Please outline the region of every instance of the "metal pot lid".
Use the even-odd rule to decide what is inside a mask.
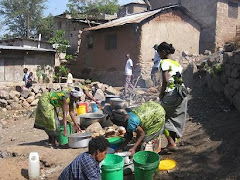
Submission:
[[[95,119],[103,118],[105,116],[103,114],[91,113],[85,113],[87,114],[83,114],[79,115],[80,118],[84,118]]]
[[[107,95],[104,97],[109,98],[119,98],[121,96],[115,95]]]
[[[92,135],[92,133],[75,133],[67,136],[70,137],[82,137],[80,138],[87,137],[91,137]]]

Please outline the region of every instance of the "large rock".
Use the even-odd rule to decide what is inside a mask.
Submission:
[[[97,89],[102,89],[103,85],[103,83],[97,83],[96,86]]]
[[[7,91],[1,90],[0,91],[0,98],[3,99],[9,99],[9,93]]]
[[[39,104],[38,103],[39,99],[35,99],[31,104],[31,106],[35,106]]]
[[[22,106],[17,102],[13,102],[11,105],[12,109],[14,110],[18,110],[22,109]]]
[[[233,70],[231,74],[231,77],[234,78],[238,78],[240,75],[240,69],[236,66]]]
[[[30,92],[29,96],[31,96],[35,97],[35,93],[34,92]]]
[[[238,92],[233,98],[233,103],[236,108],[236,110],[237,108],[239,112],[240,110],[240,92]]]
[[[238,53],[234,54],[233,58],[233,62],[239,65],[240,63],[240,52],[236,52]]]
[[[238,79],[234,81],[233,84],[233,88],[238,91],[240,90],[240,80]]]
[[[39,99],[42,95],[43,94],[39,93],[34,97],[37,99]]]
[[[21,92],[22,91],[22,87],[20,86],[16,86],[16,91]]]
[[[96,122],[87,127],[86,132],[97,133],[101,132],[103,129],[99,122]]]
[[[27,98],[26,101],[31,104],[35,99],[35,97],[33,96],[31,96]]]
[[[111,86],[110,86],[104,91],[108,94],[113,95],[117,95],[117,91]]]
[[[14,101],[15,100],[7,100],[8,104],[11,105]]]
[[[182,73],[184,85],[191,88],[193,87],[195,83],[194,82],[194,73],[198,72],[197,71],[197,67],[194,63],[190,63],[186,69],[184,70],[183,75]]]
[[[7,110],[11,110],[13,108],[9,105],[7,105],[6,108]]]
[[[8,103],[5,99],[0,99],[0,107],[5,107],[9,104]]]
[[[228,100],[231,102],[233,101],[233,97],[236,93],[236,91],[233,87],[231,83],[227,84],[224,88],[224,93]]]
[[[29,108],[30,106],[30,105],[25,99],[22,103],[22,106],[25,108]]]
[[[30,94],[30,90],[25,88],[24,91],[23,89],[21,93],[20,93],[23,98],[24,96],[25,100]]]
[[[101,101],[105,101],[106,98],[105,97],[104,93],[101,89],[97,89],[96,94],[95,92],[94,98]]]
[[[10,99],[14,99],[12,98],[17,97],[19,98],[20,96],[20,92],[16,91],[10,91],[9,95]]]
[[[212,89],[216,92],[220,93],[224,91],[224,86],[221,82],[220,78],[217,76],[213,76],[211,83],[212,87]]]
[[[14,98],[13,96],[13,101],[15,102],[19,102],[19,98],[15,96]]]
[[[35,94],[39,93],[40,89],[40,86],[37,84],[32,87],[32,90]]]

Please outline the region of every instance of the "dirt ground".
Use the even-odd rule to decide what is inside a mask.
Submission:
[[[168,180],[235,180],[240,179],[240,113],[236,110],[221,96],[209,91],[206,87],[202,87],[193,89],[189,98],[188,117],[184,136],[180,139],[178,152],[170,155],[163,155],[161,159],[173,159],[177,161],[177,166],[174,170],[167,172],[158,172],[155,179]],[[0,118],[6,118],[3,129],[0,128],[0,157],[4,155],[4,158],[0,158],[0,167],[1,171],[0,176],[0,180],[18,180],[27,179],[28,159],[29,152],[39,152],[41,163],[41,179],[51,180],[55,180],[63,169],[79,154],[88,149],[52,149],[46,146],[46,135],[44,131],[38,130],[33,128],[34,119],[29,117],[28,112],[8,112],[4,113],[1,111]]]

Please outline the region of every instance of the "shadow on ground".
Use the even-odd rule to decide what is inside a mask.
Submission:
[[[186,180],[226,180],[224,179],[233,180],[240,179],[240,113],[230,105],[230,103],[222,95],[212,92],[206,87],[195,87],[191,92],[188,107],[189,118],[186,126],[186,130],[183,138],[181,138],[179,151],[175,154],[162,157],[165,159],[169,158],[174,159],[178,162],[177,168],[170,172],[158,172],[158,175],[156,179],[173,180],[177,179]]]

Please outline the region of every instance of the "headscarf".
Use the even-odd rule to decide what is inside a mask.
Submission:
[[[84,94],[82,89],[78,87],[75,87],[71,90],[70,95],[76,98],[79,98]]]
[[[126,115],[123,111],[119,110],[114,110],[113,109],[112,114],[110,117],[111,121],[116,125],[120,126],[124,126],[126,118],[127,113]]]

